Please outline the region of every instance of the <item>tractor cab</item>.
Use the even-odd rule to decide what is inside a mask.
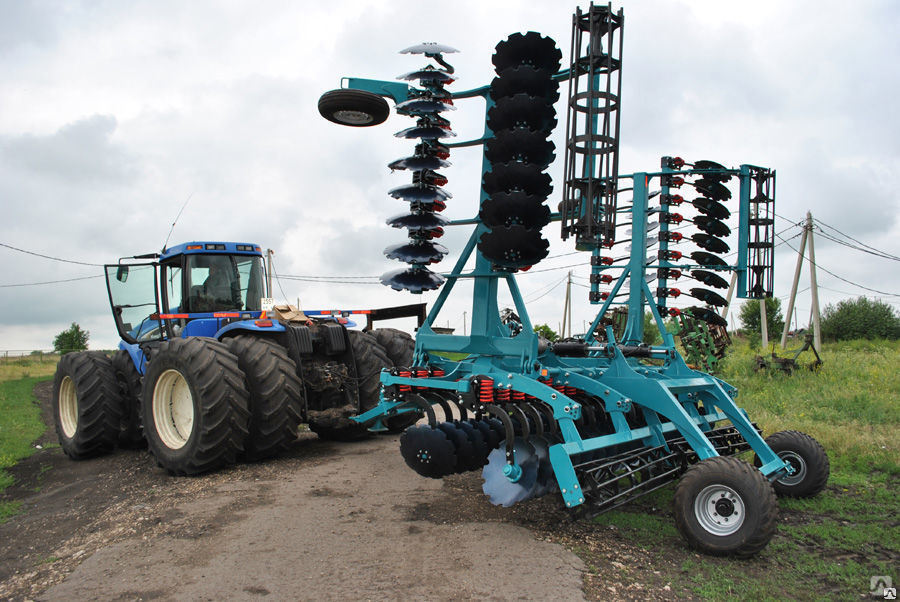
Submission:
[[[105,267],[110,303],[120,336],[127,344],[136,344],[183,336],[212,336],[229,321],[258,319],[263,307],[263,300],[267,295],[261,247],[251,244],[220,242],[191,242],[171,247],[158,254],[136,256]]]

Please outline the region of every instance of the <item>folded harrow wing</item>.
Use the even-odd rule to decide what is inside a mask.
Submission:
[[[692,546],[709,553],[751,555],[763,548],[774,533],[778,494],[805,496],[820,492],[828,476],[828,457],[814,439],[791,430],[764,439],[736,401],[737,390],[717,378],[688,366],[662,322],[669,316],[715,328],[724,324],[717,310],[726,301],[714,290],[728,285],[719,272],[733,272],[739,298],[771,296],[775,172],[747,164],[733,169],[711,161],[664,157],[659,171],[620,175],[618,163],[623,13],[594,5],[574,15],[570,65],[562,70],[562,55],[555,42],[534,32],[513,34],[497,45],[493,60],[496,76],[488,86],[457,93],[447,91],[456,76],[444,56],[456,49],[425,43],[402,51],[437,62],[399,78],[409,83],[349,78],[344,89],[323,94],[319,109],[327,119],[348,125],[369,125],[382,121],[384,97],[394,100],[398,114],[414,117],[416,124],[396,134],[415,141],[414,154],[390,163],[392,169],[412,171],[412,183],[389,192],[410,209],[387,223],[409,231],[409,242],[387,248],[386,255],[410,266],[381,276],[383,284],[414,293],[440,288],[438,297],[417,335],[413,365],[382,372],[381,403],[354,419],[380,431],[388,418],[411,413],[424,419],[401,434],[400,451],[409,466],[425,477],[438,478],[461,471],[482,470],[484,491],[493,503],[507,506],[553,492],[573,511],[593,515],[677,480],[674,514],[678,528]],[[576,249],[588,253],[591,270],[589,302],[601,307],[584,337],[552,344],[535,334],[515,276],[547,257],[549,244],[541,230],[552,221],[560,221],[562,238],[574,237]],[[479,208],[473,219],[451,221],[438,215],[453,199],[443,188],[451,151],[458,146],[484,146]],[[558,122],[554,107],[562,82],[568,82],[564,179],[557,213],[545,203],[554,190],[548,167],[556,155],[549,135]],[[433,325],[460,279],[473,281],[471,322],[466,336],[442,334]],[[478,97],[485,101],[485,134],[478,140],[455,143],[447,116],[465,100]],[[432,271],[448,250],[434,242],[450,226],[473,227],[471,237],[450,272]],[[641,345],[645,309],[650,311],[662,336],[662,345]],[[508,288],[516,310],[499,312],[497,295],[501,283]],[[697,351],[714,360],[719,352],[709,339]],[[670,307],[682,295],[697,302],[689,308]],[[750,449],[755,453],[756,467],[735,456]],[[616,258],[615,246],[629,243],[628,254]],[[693,281],[682,290],[671,282],[683,277]]]

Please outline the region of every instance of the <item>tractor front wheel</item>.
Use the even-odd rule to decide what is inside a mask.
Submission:
[[[777,501],[772,487],[762,474],[746,462],[732,456],[720,456],[706,459],[690,467],[677,485],[674,497],[674,510],[676,526],[690,546],[705,553],[716,555],[752,556],[765,547],[775,532],[778,510]]]
[[[222,342],[202,337],[164,341],[153,354],[147,366],[142,393],[142,417],[148,445],[160,466],[173,474],[190,475],[209,471],[235,461],[244,448],[244,442],[248,435],[249,403],[244,374],[239,368],[237,359]]]
[[[766,443],[781,459],[793,468],[793,474],[781,478],[773,483],[774,490],[778,495],[798,498],[815,496],[823,490],[830,474],[830,463],[824,448],[813,437],[798,431],[789,430],[775,433],[766,438]],[[759,458],[755,457],[754,462],[757,467],[761,465]]]
[[[111,361],[106,355],[98,351],[65,353],[60,360],[55,373],[52,401],[56,430],[61,447],[66,455],[75,460],[79,460],[111,452],[116,445],[120,430],[122,401]]]

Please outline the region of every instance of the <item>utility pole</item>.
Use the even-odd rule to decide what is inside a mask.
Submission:
[[[809,229],[809,223],[803,227],[799,249],[798,256],[786,313],[787,319],[783,331],[781,341],[781,348],[785,350],[789,327],[790,317],[795,307],[795,302],[799,280],[802,269],[804,255]]]
[[[768,334],[767,323],[766,298],[764,297],[760,299],[761,332],[761,345],[764,352],[768,347]]]
[[[463,313],[463,333],[465,337],[467,334],[467,313],[465,310]]]
[[[266,253],[267,259],[267,297],[272,297],[272,276],[273,272],[272,263],[272,256],[274,255],[274,251],[271,249],[267,249]]]
[[[819,305],[815,258],[813,229],[811,212],[807,212],[807,222],[809,246],[810,280],[812,300],[814,347],[817,352],[821,351],[820,311]]]
[[[571,281],[572,273],[570,269],[568,273],[563,315],[561,329],[560,338],[566,338],[566,333],[567,317],[568,319],[568,323],[569,337],[572,334],[571,329]]]

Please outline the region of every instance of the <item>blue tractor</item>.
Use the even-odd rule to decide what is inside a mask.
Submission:
[[[156,253],[131,257],[104,267],[110,303],[121,342],[112,358],[99,351],[66,354],[60,361],[55,378],[53,399],[56,428],[63,452],[77,460],[109,452],[115,447],[148,447],[160,466],[174,474],[198,474],[238,460],[261,460],[285,450],[295,438],[302,421],[323,438],[354,439],[367,431],[349,418],[378,404],[381,371],[397,362],[408,365],[414,345],[410,336],[392,328],[372,330],[373,320],[411,315],[424,316],[424,305],[348,312],[315,311],[305,313],[289,305],[274,305],[270,300],[262,251],[256,244],[206,241],[180,244]],[[349,312],[368,314],[367,332],[347,329]],[[403,419],[391,426],[402,429]]]

